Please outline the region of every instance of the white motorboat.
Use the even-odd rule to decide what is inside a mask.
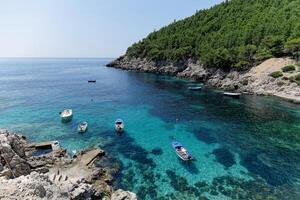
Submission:
[[[176,141],[173,141],[172,144],[172,146],[178,156],[179,157],[184,161],[189,161],[193,159],[192,154],[180,143]]]
[[[241,93],[225,92],[223,94],[224,96],[228,96],[238,98],[241,96]]]
[[[73,116],[73,114],[72,109],[65,109],[64,111],[60,113],[60,118],[61,116],[62,121],[71,121]]]
[[[191,86],[187,88],[190,90],[198,91],[202,89],[202,87],[200,86]]]
[[[115,122],[115,130],[120,133],[124,131],[124,123],[122,119],[117,119]]]
[[[78,126],[78,131],[79,133],[83,133],[87,131],[88,127],[88,123],[86,122],[81,122]]]

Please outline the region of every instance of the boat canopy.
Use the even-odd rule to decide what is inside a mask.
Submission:
[[[123,122],[123,120],[121,119],[117,119],[115,122],[115,124],[122,124]]]
[[[172,146],[175,148],[182,147],[183,145],[181,143],[177,142],[172,142]]]

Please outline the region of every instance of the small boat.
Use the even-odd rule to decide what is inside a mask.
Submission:
[[[122,119],[117,119],[115,122],[115,130],[120,133],[124,131],[124,123]]]
[[[186,150],[182,144],[176,141],[173,141],[172,144],[172,146],[178,156],[179,157],[183,160],[185,161],[189,161],[193,159],[191,153],[190,153]]]
[[[88,83],[96,83],[96,80],[88,80]]]
[[[225,92],[223,94],[224,96],[228,96],[237,98],[241,96],[241,93]]]
[[[54,141],[52,145],[52,150],[55,150],[60,149],[60,145],[58,141]]]
[[[81,122],[78,126],[78,131],[79,133],[83,133],[87,131],[88,127],[88,123],[86,122]]]
[[[192,90],[197,91],[202,89],[202,87],[198,86],[191,86],[187,88],[190,90]]]
[[[63,121],[68,122],[66,121],[71,121],[73,116],[72,109],[66,109],[62,112],[60,112],[60,116],[62,120]]]

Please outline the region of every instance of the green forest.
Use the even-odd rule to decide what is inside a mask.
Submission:
[[[299,59],[300,55],[300,0],[229,0],[208,9],[198,11],[192,16],[179,21],[175,21],[169,25],[151,33],[147,37],[128,48],[126,55],[130,57],[134,57],[145,58],[152,61],[165,61],[171,63],[181,63],[190,58],[198,61],[206,67],[216,67],[216,68],[245,70],[271,57],[292,56]]]

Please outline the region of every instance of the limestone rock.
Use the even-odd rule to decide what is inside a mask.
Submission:
[[[46,192],[45,188],[41,185],[39,185],[35,188],[34,193],[35,195],[41,198],[44,198],[46,196]]]
[[[9,165],[12,171],[14,177],[18,177],[20,176],[29,174],[31,172],[30,165],[26,162],[27,161],[21,158],[17,155],[14,155]]]
[[[120,189],[116,191],[112,194],[111,199],[112,200],[137,200],[137,198],[136,194],[132,193],[133,192],[125,191]]]
[[[78,185],[73,186],[73,187],[70,192],[71,199],[76,200],[86,199],[87,200],[92,199],[92,197],[95,192],[95,190],[93,186],[89,184],[81,183],[81,184],[77,186]]]
[[[280,78],[276,79],[269,76],[270,73],[276,71],[281,70],[282,67],[288,64],[292,64],[296,62],[290,58],[272,58],[265,61],[259,65],[250,69],[249,71],[233,71],[228,72],[215,68],[206,68],[199,63],[201,62],[191,59],[173,64],[165,61],[158,61],[154,62],[139,58],[129,58],[126,54],[106,65],[109,67],[113,67],[128,70],[132,70],[164,74],[175,75],[179,77],[192,79],[205,82],[209,86],[219,88],[226,90],[236,91],[244,93],[260,95],[271,95],[278,96],[282,98],[296,103],[300,103],[300,86],[295,83],[291,84],[290,80]],[[289,74],[284,74],[288,77],[292,76]]]
[[[76,200],[83,199],[101,199],[110,195],[113,189],[109,184],[113,177],[111,174],[115,169],[108,170],[103,167],[98,168],[96,165],[82,165],[82,159],[91,152],[100,152],[98,158],[104,156],[105,152],[100,149],[96,149],[80,152],[74,159],[67,157],[67,153],[65,149],[59,149],[47,154],[32,158],[31,154],[34,148],[29,145],[24,137],[13,133],[10,133],[6,130],[0,128],[0,199],[54,199],[63,200],[72,199]],[[132,193],[126,192],[122,194],[116,194],[122,196],[126,199],[135,199],[130,197],[137,197]]]

